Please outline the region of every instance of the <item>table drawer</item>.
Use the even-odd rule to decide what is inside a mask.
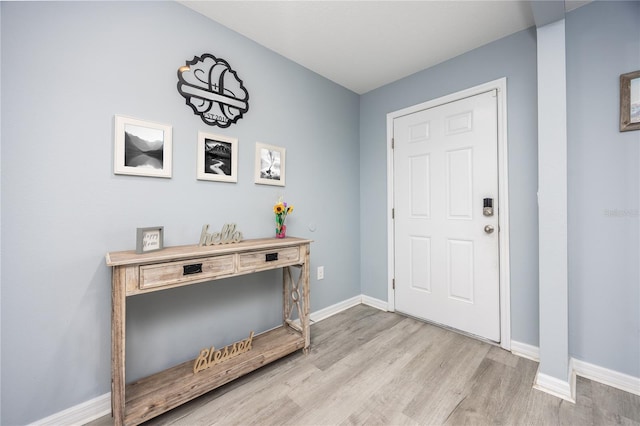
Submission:
[[[280,265],[291,265],[296,263],[299,261],[300,251],[298,247],[288,247],[290,248],[285,248],[252,252],[239,254],[239,270],[241,271],[262,269],[262,268],[267,266],[270,268]]]
[[[191,281],[201,281],[208,278],[212,279],[220,276],[229,275],[234,273],[234,255],[228,255],[209,258],[186,260],[186,261],[147,265],[140,265],[139,270],[140,278],[139,283],[140,289],[146,289],[165,286],[169,286]]]

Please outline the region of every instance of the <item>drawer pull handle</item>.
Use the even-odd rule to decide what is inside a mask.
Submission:
[[[278,259],[278,254],[277,252],[275,253],[267,253],[265,256],[265,260],[266,262],[277,261]]]
[[[190,275],[200,273],[202,273],[202,263],[197,264],[185,265],[183,267],[183,275]]]

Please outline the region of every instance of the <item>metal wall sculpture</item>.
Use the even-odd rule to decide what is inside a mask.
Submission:
[[[185,99],[187,104],[206,124],[226,128],[241,118],[249,109],[249,94],[237,74],[225,60],[217,58],[211,54],[204,54],[200,57],[196,56],[190,61],[186,61],[186,65],[178,69],[178,91]]]

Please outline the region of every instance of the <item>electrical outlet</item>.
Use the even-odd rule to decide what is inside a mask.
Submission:
[[[317,269],[317,280],[321,280],[324,279],[324,266],[319,266]]]

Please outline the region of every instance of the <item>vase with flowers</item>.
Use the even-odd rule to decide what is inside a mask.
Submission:
[[[286,238],[286,229],[285,220],[288,214],[293,213],[293,205],[287,205],[286,201],[284,203],[281,196],[275,206],[274,204],[273,210],[275,214],[276,226],[276,238]]]

